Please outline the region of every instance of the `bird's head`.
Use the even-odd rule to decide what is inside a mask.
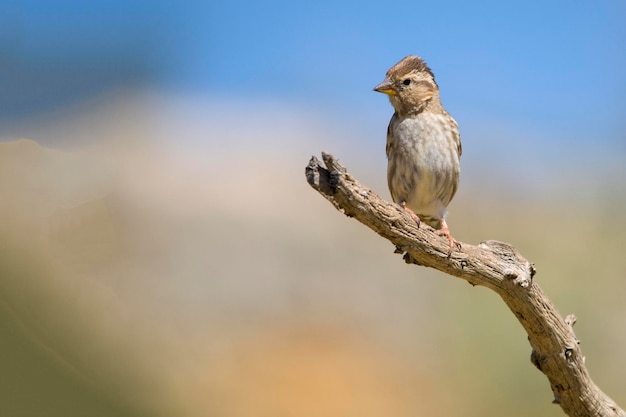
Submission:
[[[438,103],[438,86],[431,70],[427,65],[420,57],[409,55],[390,68],[387,72],[384,81],[377,85],[373,90],[388,95],[391,103],[396,111],[399,115],[404,115],[414,113],[419,113],[425,109],[428,104],[436,98]]]

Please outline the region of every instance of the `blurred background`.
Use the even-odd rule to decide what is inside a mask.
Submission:
[[[588,3],[417,2],[400,4],[368,2],[270,2],[6,1],[0,3],[0,329],[0,411],[6,416],[411,416],[560,415],[545,377],[529,363],[530,347],[520,325],[495,294],[434,271],[404,264],[390,243],[337,211],[306,184],[303,171],[311,155],[324,150],[335,154],[357,178],[387,199],[385,133],[392,110],[385,96],[371,92],[390,66],[409,53],[423,56],[435,72],[444,104],[460,125],[464,148],[461,187],[450,207],[449,223],[456,239],[473,244],[492,238],[513,244],[539,269],[536,279],[563,314],[576,313],[576,328],[592,379],[625,408],[626,260],[621,251],[626,244],[626,5],[620,1]]]

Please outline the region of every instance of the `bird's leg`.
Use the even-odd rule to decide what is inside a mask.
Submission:
[[[450,256],[453,250],[454,246],[455,246],[459,249],[461,249],[461,243],[451,236],[448,226],[445,220],[446,219],[442,219],[441,224],[441,228],[436,232],[441,236],[443,236],[447,238],[449,242],[449,249],[448,256]]]
[[[419,229],[421,221],[418,215],[409,208],[406,206],[406,202],[401,200],[400,205],[411,217],[416,223]]]

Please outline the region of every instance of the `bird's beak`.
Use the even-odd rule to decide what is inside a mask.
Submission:
[[[394,84],[393,84],[389,78],[386,78],[385,80],[376,86],[373,90],[377,92],[383,93],[389,95],[397,95],[397,91]]]

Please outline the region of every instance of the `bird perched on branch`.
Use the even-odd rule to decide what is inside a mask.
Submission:
[[[438,233],[448,239],[451,253],[454,247],[461,247],[460,243],[451,236],[445,217],[448,205],[457,191],[460,175],[460,157],[462,152],[461,139],[456,121],[447,113],[440,100],[439,89],[432,71],[420,57],[409,55],[387,70],[385,80],[375,87],[374,91],[386,94],[395,110],[388,127],[386,150],[388,161],[388,184],[393,201],[409,213],[419,226],[421,221],[438,230]]]

